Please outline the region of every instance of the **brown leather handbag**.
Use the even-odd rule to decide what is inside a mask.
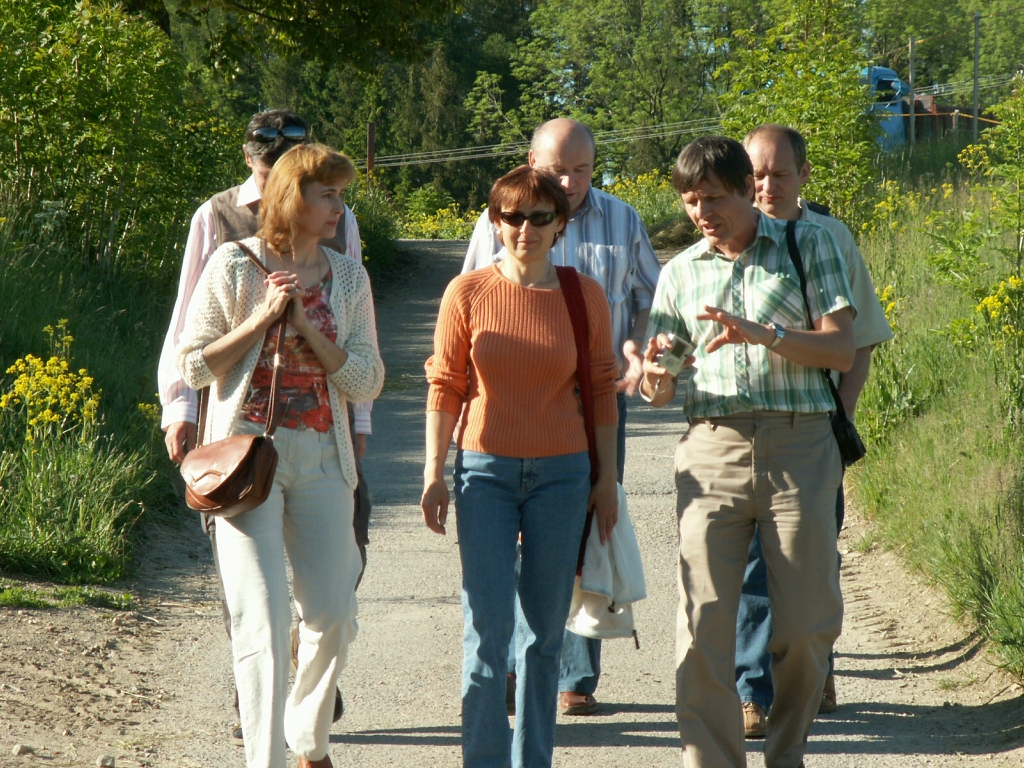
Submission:
[[[229,518],[237,516],[262,504],[270,493],[279,457],[273,443],[273,436],[276,429],[277,394],[281,375],[281,347],[285,334],[287,309],[275,326],[277,330],[277,347],[268,412],[263,434],[244,434],[228,437],[205,445],[201,444],[205,431],[209,397],[209,386],[200,392],[199,418],[197,447],[187,453],[180,467],[186,486],[186,503],[192,509],[207,515]],[[268,272],[249,249],[240,243],[236,243],[262,272]]]

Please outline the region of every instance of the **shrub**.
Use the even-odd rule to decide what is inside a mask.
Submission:
[[[164,258],[179,236],[196,201],[221,186],[236,157],[241,132],[208,115],[188,94],[184,63],[163,31],[106,0],[47,4],[5,0],[0,6],[0,118],[0,177],[35,201],[52,200],[51,210],[72,233],[76,251],[108,267],[116,265],[151,272],[165,266]]]
[[[429,215],[417,214],[406,218],[402,226],[402,235],[407,238],[417,239],[467,240],[471,237],[479,216],[479,212],[469,211],[462,213],[458,205],[453,203]]]
[[[130,557],[129,530],[142,512],[140,495],[153,478],[137,451],[124,450],[115,439],[99,435],[97,416],[101,396],[92,390],[92,379],[84,368],[76,373],[70,365],[71,337],[65,320],[47,330],[51,340],[51,357],[45,361],[30,354],[16,361],[6,372],[15,377],[0,399],[0,471],[0,560],[7,569],[70,583],[103,582],[124,576]]]
[[[680,217],[681,213],[679,197],[672,187],[668,176],[656,170],[633,178],[618,177],[605,191],[631,205],[638,213],[648,231],[668,222]]]
[[[372,276],[379,277],[393,266],[397,252],[395,243],[400,231],[397,213],[386,193],[374,180],[361,175],[358,180],[346,192],[347,200],[358,220],[365,265]]]

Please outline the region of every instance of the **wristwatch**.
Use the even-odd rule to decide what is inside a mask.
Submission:
[[[775,323],[769,323],[768,328],[772,329],[775,334],[775,338],[767,348],[773,350],[779,345],[785,336],[786,332],[785,328]]]

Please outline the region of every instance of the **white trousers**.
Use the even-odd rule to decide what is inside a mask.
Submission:
[[[271,494],[263,505],[232,519],[216,518],[217,549],[231,622],[234,668],[248,768],[286,768],[286,746],[298,755],[317,761],[327,754],[337,680],[346,660],[348,646],[357,634],[355,586],[362,566],[352,527],[353,491],[343,480],[334,433],[278,429],[274,440],[280,458]],[[299,618],[298,664],[292,691],[288,694],[291,613],[285,555],[292,567],[294,597]],[[238,431],[261,431],[261,425],[240,423]]]

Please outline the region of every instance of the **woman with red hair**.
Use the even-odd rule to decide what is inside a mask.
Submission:
[[[198,390],[210,385],[209,410],[203,444],[241,433],[262,431],[267,418],[274,356],[282,355],[284,371],[278,396],[278,413],[285,408],[274,438],[279,460],[270,496],[262,505],[234,518],[217,517],[217,553],[232,624],[232,649],[248,768],[286,768],[286,747],[298,754],[300,768],[327,768],[331,763],[327,753],[337,680],[357,631],[355,587],[362,565],[352,527],[353,491],[358,483],[345,402],[373,400],[383,385],[383,367],[378,351],[369,278],[361,264],[317,243],[333,235],[343,210],[342,193],[356,173],[350,159],[319,144],[293,147],[277,161],[268,179],[261,204],[260,229],[255,238],[223,245],[214,253],[197,286],[178,349],[178,366],[187,384]],[[285,554],[293,570],[293,591],[299,620],[297,664],[294,685],[288,693],[291,613]],[[266,331],[287,312],[287,335],[278,349],[277,336]]]

